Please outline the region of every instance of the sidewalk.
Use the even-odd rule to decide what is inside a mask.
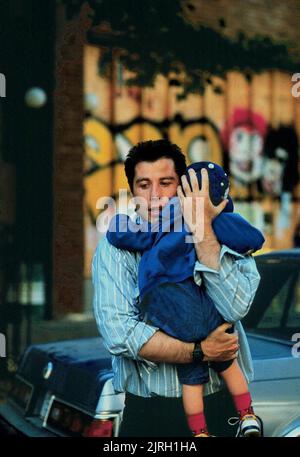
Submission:
[[[84,304],[82,313],[70,313],[60,318],[49,320],[44,320],[41,316],[43,313],[39,311],[36,313],[33,306],[31,316],[31,322],[28,322],[28,313],[22,311],[21,324],[9,324],[6,332],[7,346],[7,354],[14,354],[13,347],[17,348],[16,353],[22,353],[28,344],[36,344],[62,340],[93,337],[99,335],[94,318],[92,309],[93,287],[90,279],[84,279],[84,296],[83,298]]]
[[[60,319],[48,321],[36,318],[32,319],[31,328],[31,344],[38,344],[65,340],[86,338],[99,336],[99,334],[93,314],[90,311],[83,314],[69,314]],[[0,399],[0,403],[5,398],[6,394],[10,387],[10,380],[17,368],[17,364],[10,356],[5,359],[6,368],[8,377],[4,378],[0,375]],[[25,319],[20,327],[20,357],[27,345],[27,333],[26,322]],[[12,337],[13,329],[10,325],[6,336],[7,342],[7,354],[11,353]],[[1,359],[1,363],[5,360]]]
[[[6,392],[9,387],[9,380],[16,370],[21,356],[28,344],[39,344],[74,339],[89,338],[99,336],[99,335],[92,309],[92,304],[93,288],[90,280],[85,280],[84,287],[84,313],[69,313],[61,318],[48,321],[33,315],[29,326],[25,313],[24,313],[20,324],[8,324],[7,330],[5,335],[6,339],[6,349],[7,357],[0,360],[0,400],[4,398]]]
[[[19,336],[20,334],[20,354],[22,353],[28,344],[38,344],[64,340],[86,338],[99,336],[99,334],[93,314],[90,311],[82,314],[75,313],[66,315],[59,319],[54,319],[49,321],[33,317],[31,323],[30,329],[28,329],[26,319],[24,319],[20,327]],[[9,326],[7,334],[7,354],[11,353],[11,346],[13,338],[13,327]]]

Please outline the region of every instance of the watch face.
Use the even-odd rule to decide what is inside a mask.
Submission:
[[[202,351],[201,347],[199,343],[196,343],[195,346],[193,353],[193,360],[196,361],[202,361],[204,356],[204,355]]]

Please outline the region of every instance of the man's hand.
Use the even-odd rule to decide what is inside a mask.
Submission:
[[[237,335],[234,333],[230,334],[226,333],[226,330],[233,326],[232,324],[224,323],[208,335],[206,339],[201,342],[201,347],[204,354],[204,361],[225,361],[233,359],[237,357],[237,352],[239,348]]]
[[[201,176],[202,184],[200,190],[196,173],[192,168],[189,172],[192,190],[185,175],[181,177],[183,190],[178,186],[177,191],[181,204],[184,219],[190,230],[193,236],[194,245],[199,262],[217,271],[219,270],[219,257],[221,248],[212,227],[212,220],[220,214],[227,204],[227,200],[222,201],[219,205],[214,206],[210,198],[209,189],[209,179],[207,170],[204,167],[201,171]]]

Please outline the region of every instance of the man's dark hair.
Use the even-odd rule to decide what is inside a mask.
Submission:
[[[173,160],[175,170],[179,178],[185,173],[186,167],[186,159],[180,148],[166,139],[159,140],[152,140],[141,142],[131,148],[125,160],[125,171],[130,189],[133,192],[133,184],[135,173],[135,166],[141,161],[154,162],[163,158],[169,158]]]

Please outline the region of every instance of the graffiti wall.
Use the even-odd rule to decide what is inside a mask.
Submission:
[[[222,89],[220,94],[208,86],[203,97],[193,93],[183,100],[178,99],[181,90],[176,81],[158,76],[154,87],[142,89],[123,85],[125,70],[116,61],[110,78],[99,77],[98,65],[101,54],[100,48],[86,45],[84,66],[85,76],[85,103],[86,115],[84,124],[85,148],[84,182],[85,186],[84,208],[85,214],[85,276],[90,276],[91,259],[100,235],[96,227],[103,210],[103,204],[99,206],[99,198],[104,197],[118,198],[120,188],[129,191],[123,167],[124,160],[130,147],[141,140],[168,138],[182,148],[188,164],[201,160],[211,160],[223,166],[230,175],[231,184],[230,193],[234,200],[236,210],[263,231],[266,238],[265,250],[291,247],[300,239],[296,235],[300,221],[299,149],[300,129],[300,99],[291,95],[291,75],[274,71],[258,75],[249,83],[240,73],[229,73],[226,81],[216,79],[214,83]]]

